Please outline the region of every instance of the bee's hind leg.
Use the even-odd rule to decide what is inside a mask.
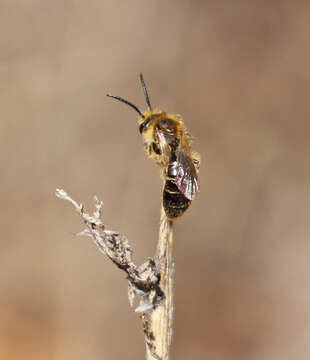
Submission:
[[[193,152],[192,155],[194,165],[197,171],[198,172],[199,172],[201,159],[200,156],[200,154],[195,152]]]

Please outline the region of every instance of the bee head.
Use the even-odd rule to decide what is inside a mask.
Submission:
[[[108,95],[106,96],[111,97],[128,105],[134,109],[139,115],[142,119],[142,121],[139,126],[139,131],[141,135],[149,126],[151,122],[152,118],[151,114],[148,114],[148,112],[152,112],[152,108],[150,102],[149,96],[147,90],[142,73],[140,73],[140,78],[141,84],[143,89],[146,102],[148,107],[148,111],[144,114],[140,111],[138,107],[126,100],[118,96],[113,95],[109,93]]]

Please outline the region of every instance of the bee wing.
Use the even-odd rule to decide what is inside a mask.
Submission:
[[[162,163],[164,166],[168,166],[170,159],[171,153],[171,149],[164,135],[160,130],[156,129],[156,132],[158,139],[160,151],[161,153]]]
[[[195,196],[199,191],[199,184],[197,171],[192,158],[189,150],[182,142],[176,151],[177,171],[176,184],[180,192],[184,194],[187,199],[192,200],[196,197]]]

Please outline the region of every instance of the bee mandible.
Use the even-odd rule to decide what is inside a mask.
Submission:
[[[186,128],[180,115],[175,115],[159,110],[153,110],[143,76],[140,72],[140,79],[148,109],[145,111],[140,111],[137,106],[122,98],[111,94],[106,95],[131,106],[139,115],[139,131],[143,138],[144,147],[148,156],[162,166],[164,183],[163,194],[163,205],[166,215],[169,220],[174,220],[183,215],[199,191],[199,185],[198,174],[200,162],[200,157],[198,153],[192,152],[191,148],[193,139]]]

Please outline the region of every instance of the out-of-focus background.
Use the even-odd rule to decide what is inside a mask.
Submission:
[[[0,321],[0,358],[14,360],[143,359],[145,351],[140,321],[128,305],[126,276],[100,254],[89,239],[73,236],[84,227],[70,205],[55,198],[55,187],[65,188],[75,199],[91,207],[94,193],[104,200],[104,219],[108,227],[126,234],[135,249],[135,262],[141,263],[154,253],[158,230],[161,184],[158,168],[145,155],[135,113],[128,107],[105,97],[107,91],[122,96],[144,109],[145,103],[137,74],[143,71],[153,105],[173,113],[180,113],[195,138],[194,149],[202,153],[201,193],[188,212],[175,226],[176,296],[175,326],[172,353],[172,359],[268,360],[310,359],[310,305],[310,144],[310,54],[309,1],[152,1],[81,1],[2,0],[0,6],[0,110],[1,164]]]

